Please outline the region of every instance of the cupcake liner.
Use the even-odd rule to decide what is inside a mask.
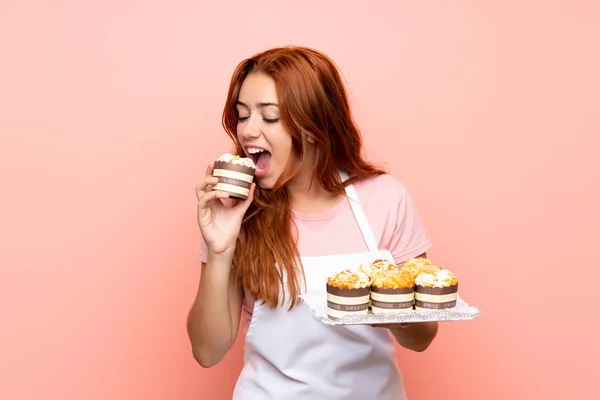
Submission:
[[[328,285],[327,285],[327,310],[329,318],[336,319],[351,315],[367,315],[368,313],[370,287],[351,289],[340,288]]]
[[[371,289],[371,298],[372,312],[376,314],[394,312],[410,311],[413,309],[414,301],[414,287],[402,288],[381,288],[373,286]]]
[[[242,165],[224,161],[215,161],[213,171],[213,176],[218,178],[219,182],[214,186],[212,190],[219,190],[229,192],[232,197],[238,198],[243,200],[247,198],[253,179],[254,179],[255,169]]]
[[[415,293],[415,310],[426,309],[434,309],[438,310],[445,309],[451,309],[456,307],[458,296],[458,284],[445,287],[433,287],[417,285]]]

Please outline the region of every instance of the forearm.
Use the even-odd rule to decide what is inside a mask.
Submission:
[[[232,315],[232,309],[238,309],[242,306],[231,303],[238,301],[235,291],[235,282],[231,275],[231,257],[221,257],[208,260],[202,271],[197,295],[188,317],[188,332],[193,350],[194,356],[202,366],[208,367],[220,361],[231,347],[236,336],[238,324],[233,322],[235,317],[239,322],[239,315]]]
[[[406,348],[417,352],[421,352],[427,349],[437,334],[438,326],[438,322],[425,322],[421,323],[410,323],[407,327],[391,329],[391,331],[397,342],[402,346]]]

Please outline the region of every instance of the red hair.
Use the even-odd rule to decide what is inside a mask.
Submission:
[[[292,148],[288,164],[272,189],[268,190],[256,187],[254,199],[245,216],[235,252],[234,265],[244,287],[271,307],[286,299],[279,290],[284,288],[284,273],[287,277],[288,291],[293,307],[301,290],[300,279],[303,271],[296,243],[297,234],[292,223],[289,195],[284,185],[294,177],[300,166],[306,138],[312,138],[316,149],[318,170],[313,177],[326,191],[336,194],[344,194],[345,186],[358,180],[384,173],[363,158],[361,135],[353,120],[346,91],[339,73],[334,63],[323,53],[305,47],[285,47],[267,50],[241,62],[233,73],[223,114],[223,126],[235,145],[237,154],[244,154],[237,137],[237,113],[236,104],[243,80],[251,73],[264,73],[275,81],[282,123],[292,138]],[[347,172],[351,179],[342,183],[337,172],[341,169]]]

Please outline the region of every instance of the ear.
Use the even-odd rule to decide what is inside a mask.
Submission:
[[[310,144],[315,144],[316,141],[315,141],[314,137],[307,132],[303,130],[302,135],[306,141],[307,142]]]

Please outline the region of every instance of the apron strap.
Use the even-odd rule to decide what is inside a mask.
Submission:
[[[378,250],[377,242],[368,222],[367,218],[359,201],[356,191],[352,185],[348,185],[345,189],[347,195],[352,209],[368,248],[370,252],[377,252]],[[339,174],[343,182],[347,180],[349,177],[346,172],[340,170]]]

